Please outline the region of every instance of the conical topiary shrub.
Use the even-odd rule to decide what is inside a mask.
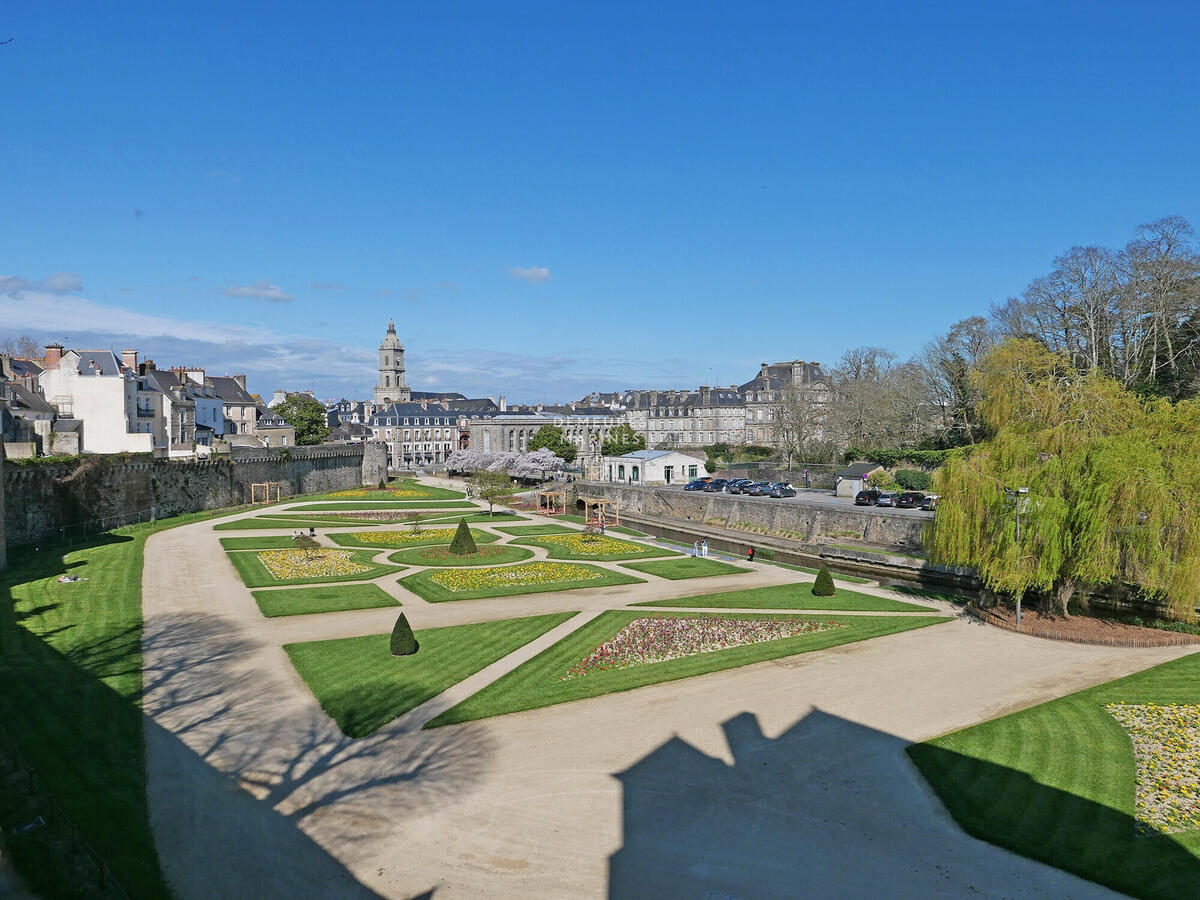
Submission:
[[[460,519],[454,538],[449,546],[449,551],[452,555],[461,556],[477,553],[477,548],[470,530],[465,519]]]
[[[419,645],[405,615],[401,612],[394,626],[390,641],[390,648],[392,656],[401,656],[412,655],[416,653]]]
[[[826,566],[822,565],[817,575],[812,587],[812,594],[816,596],[833,596],[835,593],[835,586],[830,572]]]

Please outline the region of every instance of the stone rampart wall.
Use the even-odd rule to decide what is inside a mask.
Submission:
[[[577,485],[578,496],[601,496],[620,500],[621,510],[652,516],[691,521],[753,533],[768,534],[804,541],[816,542],[857,541],[910,551],[921,548],[921,533],[926,520],[922,517],[890,514],[886,511],[869,508],[838,508],[798,503],[767,502],[726,494],[670,491],[646,487],[594,482]]]
[[[59,466],[5,464],[3,513],[7,543],[13,546],[63,534],[65,529],[87,526],[110,527],[128,522],[243,504],[251,499],[251,483],[279,483],[281,496],[347,489],[379,481],[381,458],[386,473],[386,449],[383,445],[355,444],[287,448],[283,450],[235,448],[232,456],[209,460],[150,460],[128,461],[116,456],[91,456],[76,464]]]

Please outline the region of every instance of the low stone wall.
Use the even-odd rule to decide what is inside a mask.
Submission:
[[[130,522],[249,503],[252,483],[279,483],[281,496],[341,490],[376,483],[386,472],[386,447],[380,443],[285,448],[281,450],[234,448],[232,455],[209,460],[128,460],[120,456],[88,456],[78,463],[62,466],[4,464],[4,532],[9,545],[28,544],[47,537],[62,536],[70,529],[98,530]]]
[[[622,511],[700,523],[755,534],[772,535],[799,541],[816,543],[843,540],[856,541],[906,551],[920,550],[925,518],[905,515],[893,515],[870,508],[837,508],[797,503],[773,503],[727,494],[669,491],[647,486],[636,486],[597,482],[584,482],[574,486],[577,496],[596,496],[620,500]]]

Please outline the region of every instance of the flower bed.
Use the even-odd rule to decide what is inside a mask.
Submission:
[[[1135,813],[1140,828],[1145,832],[1175,833],[1200,827],[1200,706],[1110,703],[1105,708],[1127,732],[1132,740],[1135,757]]]
[[[595,672],[660,662],[678,658],[846,627],[844,623],[794,619],[738,619],[719,617],[656,617],[634,619],[612,638],[599,646],[568,670],[562,680]]]
[[[372,567],[355,561],[353,551],[326,549],[288,549],[258,552],[257,557],[273,578],[281,581],[307,578],[356,575],[367,571]]]
[[[572,553],[582,556],[602,556],[640,553],[644,548],[634,543],[601,535],[572,532],[562,534],[538,536],[537,543],[560,545]]]
[[[455,554],[450,552],[450,547],[444,545],[417,548],[406,552],[412,554],[417,559],[430,561],[459,560],[470,558],[475,559],[491,559],[508,556],[512,548],[505,545],[488,545],[476,547],[475,552],[467,554]]]
[[[458,570],[439,571],[430,576],[430,580],[444,589],[454,592],[472,591],[497,587],[507,587],[591,581],[604,578],[604,573],[599,570],[552,562],[537,562],[505,567],[466,571]]]
[[[349,536],[356,541],[373,544],[401,546],[420,543],[449,543],[455,535],[455,529],[444,528],[413,531],[386,531],[353,533]]]

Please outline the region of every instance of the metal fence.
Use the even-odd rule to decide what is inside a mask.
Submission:
[[[135,524],[154,522],[158,518],[156,506],[147,509],[111,515],[83,521],[55,526],[24,538],[20,543],[10,542],[10,546],[32,545],[44,543],[78,543],[88,536]]]

